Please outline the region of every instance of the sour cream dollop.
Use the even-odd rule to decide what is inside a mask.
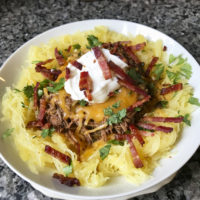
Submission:
[[[65,83],[64,87],[66,92],[72,96],[70,97],[74,100],[81,100],[83,99],[87,101],[89,100],[85,97],[84,92],[79,90],[80,73],[83,71],[87,71],[89,74],[92,80],[93,84],[93,90],[92,95],[93,99],[90,103],[103,103],[109,98],[108,93],[113,92],[121,86],[118,83],[117,78],[113,75],[111,79],[105,80],[102,70],[92,50],[85,54],[80,57],[80,58],[76,60],[83,65],[82,70],[80,70],[75,67],[70,63],[66,66],[70,69],[70,79],[68,79]],[[118,57],[114,55],[111,54],[109,50],[105,49],[101,49],[103,53],[107,60],[107,61],[111,61],[123,69],[127,67],[127,64]]]

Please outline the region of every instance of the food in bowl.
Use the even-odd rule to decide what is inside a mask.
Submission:
[[[33,173],[41,173],[45,170],[53,171],[53,177],[57,179],[62,183],[70,186],[79,185],[93,187],[103,186],[112,176],[124,176],[131,182],[135,184],[141,184],[150,177],[152,172],[158,164],[160,159],[170,155],[170,151],[176,143],[180,137],[184,124],[190,125],[190,115],[194,108],[193,104],[199,105],[198,100],[192,96],[192,87],[187,83],[193,69],[181,55],[177,57],[170,55],[168,60],[167,47],[159,40],[155,42],[149,41],[141,35],[133,36],[126,36],[109,30],[105,27],[97,27],[93,30],[68,35],[53,39],[46,44],[31,47],[28,56],[29,66],[23,67],[17,83],[12,87],[7,88],[2,103],[3,120],[10,120],[10,128],[3,135],[4,140],[9,134],[23,161],[27,163]]]

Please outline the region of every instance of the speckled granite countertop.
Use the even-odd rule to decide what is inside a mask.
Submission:
[[[140,0],[136,1],[132,0],[73,0],[69,1],[65,0],[12,0],[14,1],[1,0],[0,5],[0,66],[5,61],[7,57],[25,42],[38,34],[43,32],[51,28],[70,22],[88,19],[101,18],[126,20],[141,23],[157,29],[169,35],[183,45],[194,57],[200,63],[199,45],[200,41],[200,1],[196,0],[179,0],[175,1],[171,0]],[[180,170],[172,182],[165,186],[155,193],[145,195],[132,199],[143,200],[200,200],[200,148],[186,165]],[[46,197],[31,187],[28,183],[24,181],[15,174],[0,160],[0,199],[18,200],[49,200],[50,198]]]

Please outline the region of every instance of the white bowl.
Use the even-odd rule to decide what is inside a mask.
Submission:
[[[200,142],[199,128],[200,114],[200,109],[198,108],[192,115],[192,126],[185,128],[182,134],[182,137],[173,150],[175,153],[173,157],[162,159],[159,167],[157,167],[153,173],[151,178],[143,184],[139,186],[135,186],[121,177],[111,179],[108,184],[102,187],[94,189],[79,187],[70,188],[60,184],[53,180],[50,174],[46,173],[42,173],[38,175],[31,173],[24,162],[22,162],[17,153],[12,147],[10,149],[9,140],[4,141],[0,140],[0,156],[4,161],[14,172],[27,181],[35,188],[39,190],[48,196],[65,199],[126,199],[138,195],[154,191],[171,180],[173,176],[189,159],[194,153],[199,146]],[[88,20],[68,24],[52,29],[41,34],[26,43],[10,56],[3,65],[0,71],[0,77],[4,78],[6,81],[0,83],[0,96],[2,97],[6,86],[10,86],[15,82],[20,71],[20,66],[24,64],[27,53],[30,46],[48,42],[51,38],[66,34],[73,33],[79,30],[82,31],[93,29],[95,26],[102,25],[106,26],[115,31],[126,35],[130,33],[134,35],[141,33],[150,40],[154,40],[161,39],[167,47],[168,54],[172,53],[175,55],[181,54],[187,58],[192,67],[193,74],[190,83],[194,88],[194,95],[200,99],[200,86],[199,82],[200,72],[200,68],[198,64],[188,51],[178,43],[168,36],[156,30],[143,25],[138,24],[131,22],[116,20]],[[0,135],[8,127],[6,123],[0,123]]]

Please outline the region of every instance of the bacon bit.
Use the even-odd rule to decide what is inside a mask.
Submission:
[[[133,161],[134,164],[136,168],[142,168],[144,166],[141,160],[135,147],[132,141],[131,137],[127,137],[128,142],[130,146],[130,150],[132,155]]]
[[[71,45],[67,48],[67,52],[71,52],[70,51],[72,47]]]
[[[40,72],[47,78],[53,81],[55,81],[59,75],[60,73],[61,75],[61,70],[52,69],[48,69],[44,67],[41,67],[43,66],[37,64],[35,68],[36,72]]]
[[[154,136],[155,135],[154,132],[147,131],[139,130],[140,135],[143,136]]]
[[[129,57],[137,64],[141,63],[141,61],[139,59],[132,50],[131,47],[127,46],[124,46],[124,48]]]
[[[68,164],[70,164],[71,160],[71,158],[69,156],[62,153],[56,150],[50,146],[48,145],[46,145],[45,148],[45,152],[54,157],[57,159],[58,159],[62,162]]]
[[[183,86],[182,83],[177,83],[177,84],[170,86],[166,88],[162,88],[160,94],[163,95],[176,91],[182,90]]]
[[[65,71],[66,69],[66,73],[65,78],[67,81],[70,77],[70,69],[66,67]]]
[[[113,92],[111,92],[107,95],[110,97],[114,96],[116,94]]]
[[[51,126],[52,125],[48,122],[44,124],[42,128],[43,129],[49,129]]]
[[[146,45],[146,42],[142,42],[144,43],[139,43],[135,45],[131,46],[130,47],[132,51],[138,51],[143,50]]]
[[[154,65],[155,65],[159,58],[157,57],[153,57],[150,63],[147,68],[145,75],[148,76],[149,76],[150,73]]]
[[[75,67],[80,70],[82,70],[82,66],[84,66],[82,64],[75,60],[70,63]]]
[[[65,64],[65,60],[62,55],[60,55],[58,50],[59,49],[55,48],[55,56],[57,60],[59,65],[61,66]]]
[[[36,121],[31,121],[27,123],[26,128],[28,129],[33,128],[37,128],[41,129],[43,127],[43,123],[41,121],[35,120]]]
[[[131,83],[127,80],[123,80],[118,78],[118,80],[119,84],[133,91],[146,97],[147,96],[149,95],[146,93],[146,91],[145,91],[137,86],[136,86],[132,83]]]
[[[84,94],[88,99],[90,101],[92,100],[92,96],[91,93],[93,89],[93,86],[92,81],[90,77],[88,72],[84,71],[80,73],[80,76],[79,87],[81,91],[85,90],[84,93]]]
[[[144,104],[145,102],[149,101],[150,97],[149,95],[147,96],[143,99],[138,101],[134,104],[127,108],[127,111],[130,112],[135,108],[140,106]]]
[[[109,61],[108,64],[111,70],[116,73],[117,76],[121,79],[126,80],[131,83],[133,83],[133,81],[124,71],[124,70],[117,65],[111,61]]]
[[[40,104],[38,116],[37,115],[38,121],[41,121],[42,122],[44,118],[46,109],[46,102],[44,98],[41,98],[40,100]]]
[[[163,48],[163,51],[166,51],[167,49],[167,47],[165,45]]]
[[[40,66],[44,65],[53,61],[55,59],[48,59],[48,60],[37,63],[36,66]]]
[[[140,122],[136,125],[138,125],[140,127],[150,130],[161,131],[167,133],[174,131],[173,130],[173,128],[172,127],[158,126],[157,126],[153,124]]]
[[[53,174],[53,178],[58,179],[60,183],[68,186],[71,187],[75,185],[80,186],[80,181],[76,178],[66,177],[61,174],[55,173]]]
[[[104,55],[99,47],[96,47],[92,48],[92,49],[97,60],[100,66],[103,73],[103,75],[106,81],[107,80],[109,79],[112,78],[112,75],[106,59]]]
[[[34,109],[37,109],[38,105],[38,89],[40,84],[41,83],[37,82],[35,87],[34,88],[34,96],[33,94],[34,98]]]
[[[161,85],[165,87],[170,86],[170,84],[163,84]]]
[[[159,122],[168,122],[181,123],[183,121],[183,117],[143,117],[142,120],[144,121]]]
[[[143,145],[145,142],[140,134],[139,130],[132,124],[130,125],[129,126],[131,131],[135,137],[139,142],[143,147]]]

